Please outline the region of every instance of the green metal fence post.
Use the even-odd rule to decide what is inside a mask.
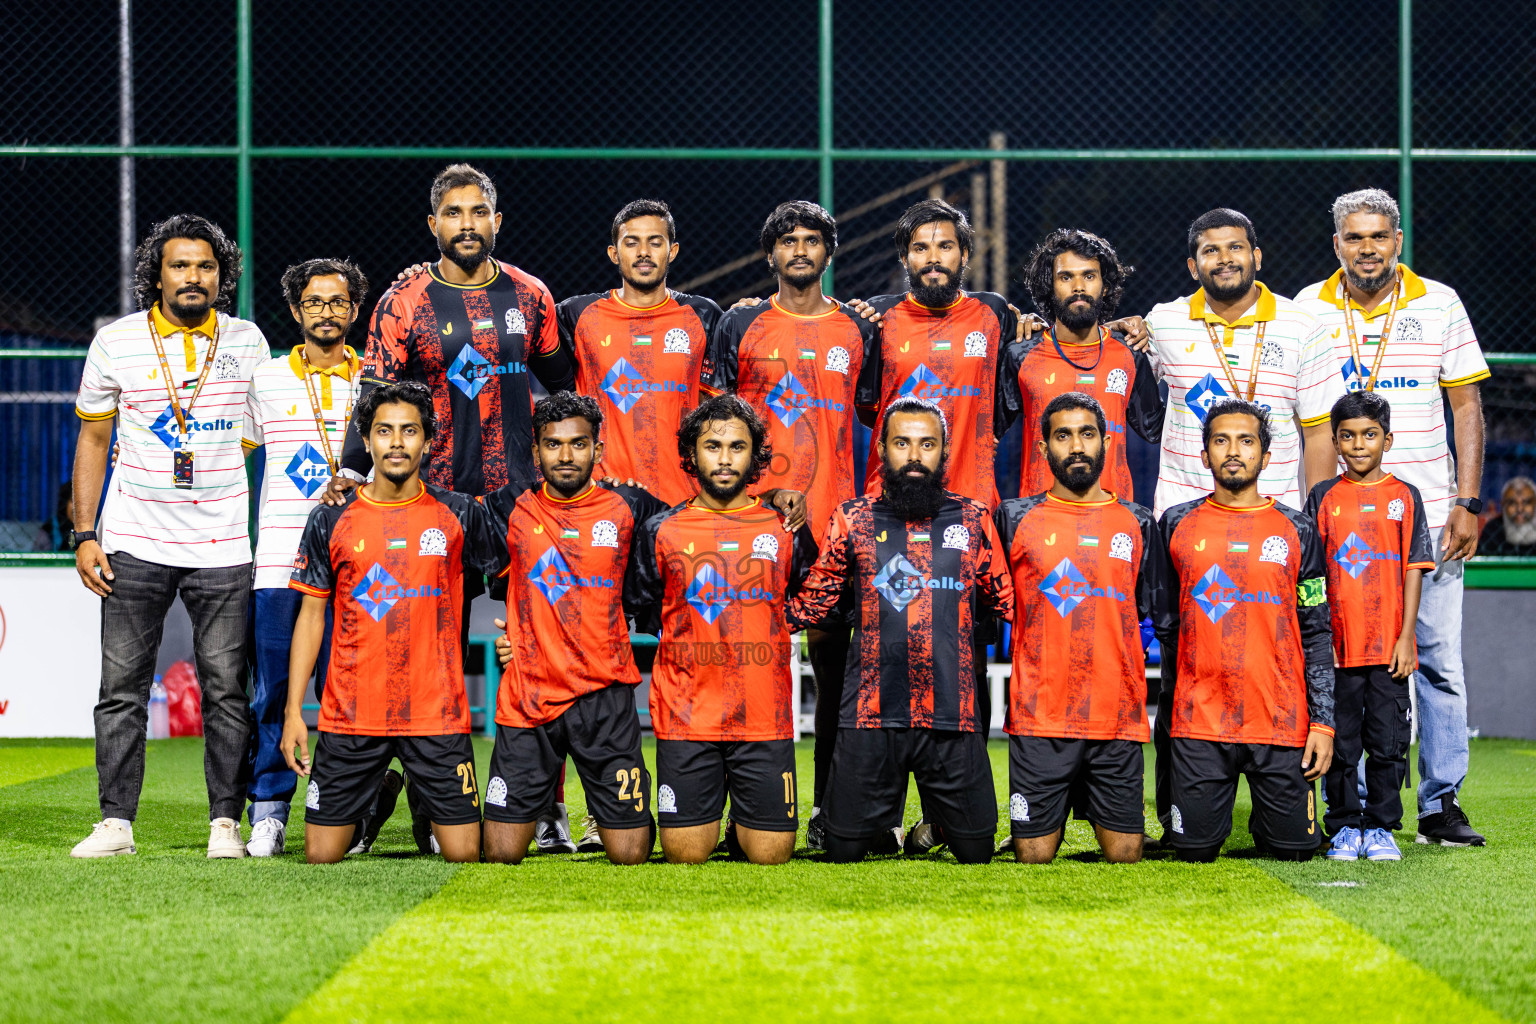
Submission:
[[[236,73],[237,108],[237,242],[244,256],[244,271],[238,287],[238,316],[248,320],[253,318],[254,258],[252,242],[251,92],[251,0],[237,0],[237,50]]]
[[[819,201],[824,208],[835,216],[833,184],[833,129],[832,0],[820,0],[819,55]],[[833,294],[834,269],[829,265],[823,277],[823,289],[828,294]]]
[[[1411,266],[1413,259],[1412,103],[1412,0],[1400,0],[1399,128],[1400,165],[1399,198],[1403,242],[1400,260]]]

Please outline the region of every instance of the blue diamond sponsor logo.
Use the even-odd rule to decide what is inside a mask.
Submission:
[[[628,413],[644,396],[646,380],[626,359],[620,357],[602,381],[601,389],[621,413]]]
[[[1370,375],[1369,367],[1362,361],[1358,362],[1351,356],[1342,363],[1341,375],[1348,391],[1361,390]],[[1418,379],[1396,376],[1398,377],[1381,378],[1376,381],[1376,387],[1380,389],[1403,388],[1416,388],[1421,385]],[[1366,342],[1372,342],[1378,339],[1367,338]]]
[[[544,595],[551,605],[556,604],[560,599],[573,585],[571,572],[567,564],[557,549],[551,547],[535,564],[527,579]]]
[[[327,462],[312,444],[305,443],[295,454],[286,467],[285,473],[303,497],[310,498],[327,484],[331,475]]]
[[[1070,559],[1064,557],[1040,583],[1038,587],[1061,617],[1068,617],[1086,597],[1089,589],[1085,577]]]
[[[375,621],[381,621],[395,605],[402,595],[402,587],[380,564],[375,563],[352,592],[352,596]]]
[[[471,346],[465,345],[450,366],[447,377],[467,398],[476,398],[485,385],[495,376],[522,373],[526,367],[519,361],[504,365],[493,364]]]
[[[919,364],[902,384],[899,390],[901,396],[911,395],[928,400],[956,397],[981,397],[981,388],[969,386],[948,387],[944,381],[923,363]]]
[[[793,373],[786,373],[770,391],[765,403],[785,427],[791,426],[802,414],[809,395],[805,388]]]
[[[899,613],[924,589],[924,577],[901,553],[892,556],[874,578],[873,586]]]
[[[1229,612],[1236,602],[1238,594],[1237,588],[1230,578],[1219,565],[1212,565],[1197,582],[1192,591],[1192,595],[1198,605],[1212,623],[1217,623]]]
[[[702,566],[685,593],[685,598],[699,614],[706,624],[712,624],[723,612],[731,601],[732,589],[726,579],[711,565]]]
[[[172,407],[168,404],[164,410],[151,425],[150,429],[168,448],[179,448],[179,430]],[[219,418],[207,421],[198,421],[184,411],[184,419],[189,433],[237,429],[237,424],[229,419]]]
[[[1336,563],[1353,578],[1358,579],[1369,567],[1372,556],[1370,548],[1353,531],[1345,540],[1334,556]]]
[[[1209,408],[1215,403],[1230,396],[1212,374],[1208,374],[1186,393],[1186,405],[1201,424],[1205,423]]]

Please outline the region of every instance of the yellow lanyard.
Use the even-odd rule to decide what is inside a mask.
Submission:
[[[180,436],[184,444],[190,437],[187,422],[213,363],[217,348],[219,326],[215,312],[214,331],[209,349],[206,355],[203,367],[184,413],[180,405],[172,379],[166,355],[153,319],[153,310],[146,313],[150,334],[157,356],[174,415],[180,430]]]
[[[1391,303],[1385,320],[1377,352],[1368,378],[1363,381],[1365,390],[1374,390],[1398,307],[1402,289],[1402,276],[1400,267],[1396,276]],[[1341,273],[1339,286],[1350,347],[1357,374],[1363,377],[1364,365],[1362,360],[1360,344],[1353,321],[1348,291]]]
[[[333,475],[337,473],[339,467],[333,453],[333,449],[328,434],[328,430],[321,411],[321,405],[312,380],[311,368],[306,353],[301,350],[300,356],[306,390],[318,430],[327,463]],[[342,423],[349,421],[351,410],[350,393]]]
[[[1252,403],[1256,390],[1257,377],[1263,349],[1263,343],[1267,321],[1259,321],[1256,326],[1256,339],[1254,347],[1247,392],[1242,397]],[[1204,324],[1216,355],[1217,360],[1224,372],[1231,386],[1233,395],[1240,395],[1236,378],[1228,361],[1223,346],[1210,322],[1206,320]]]

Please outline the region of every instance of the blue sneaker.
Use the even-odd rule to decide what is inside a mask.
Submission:
[[[1376,828],[1365,831],[1363,845],[1363,851],[1368,861],[1401,861],[1401,852],[1392,834],[1384,829]]]
[[[1353,827],[1343,827],[1334,837],[1326,856],[1328,860],[1349,861],[1359,860],[1362,848],[1362,836],[1360,830]]]

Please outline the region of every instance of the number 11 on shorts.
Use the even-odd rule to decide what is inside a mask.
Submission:
[[[795,818],[797,813],[795,794],[795,777],[793,772],[787,771],[780,774],[784,785],[784,798],[788,808],[787,813],[790,818]]]

